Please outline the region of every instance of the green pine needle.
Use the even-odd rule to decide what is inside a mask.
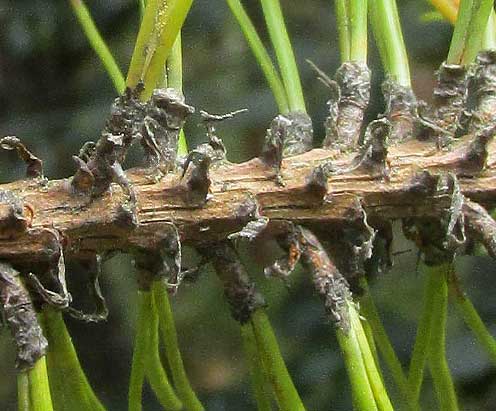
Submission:
[[[401,28],[396,2],[395,0],[374,0],[369,2],[369,14],[376,44],[379,50],[383,66],[386,72],[394,78],[398,84],[407,87],[411,87],[411,83],[408,58]]]
[[[70,0],[71,5],[80,25],[82,28],[91,46],[98,56],[104,66],[116,89],[119,94],[123,94],[125,87],[125,80],[115,60],[102,37],[95,24],[88,9],[82,0]]]
[[[496,340],[484,324],[473,304],[461,287],[454,271],[450,276],[449,279],[450,292],[453,297],[455,303],[458,310],[466,324],[473,333],[477,340],[488,355],[492,363],[496,366]]]
[[[478,52],[481,50],[490,14],[493,10],[493,0],[461,0],[459,10],[447,59],[447,64],[454,64],[467,65],[473,62]]]
[[[434,313],[431,319],[430,341],[429,354],[429,368],[432,377],[440,408],[443,411],[454,411],[458,410],[457,398],[455,389],[446,357],[446,334],[448,295],[447,278],[447,272],[453,270],[453,262],[438,266],[429,268],[429,274],[432,278],[433,296],[432,312]]]
[[[346,368],[351,385],[353,402],[355,411],[377,411],[378,409],[367,373],[358,338],[352,326],[349,331],[345,332],[341,329],[336,330],[337,339],[340,346]]]
[[[283,84],[278,73],[251,20],[241,3],[240,0],[226,0],[243,33],[267,81],[276,101],[280,113],[286,113],[289,111],[288,98]]]
[[[128,397],[128,411],[142,411],[142,391],[145,378],[146,356],[146,352],[148,348],[150,317],[152,313],[151,304],[151,291],[138,291],[138,313],[136,325],[136,330],[133,353],[129,386]]]
[[[95,394],[91,387],[78,359],[77,354],[66,326],[60,311],[50,307],[44,307],[42,314],[44,332],[48,341],[49,349],[47,356],[47,361],[51,392],[54,405],[57,411],[85,411],[90,409],[94,411],[104,411],[105,409]]]
[[[159,328],[166,351],[166,355],[175,389],[179,397],[183,403],[186,411],[203,411],[204,409],[197,397],[188,379],[179,348],[176,330],[171,306],[169,300],[167,285],[162,281],[155,281],[152,285],[152,290],[159,317]]]
[[[257,344],[258,351],[264,365],[265,364],[267,373],[276,397],[279,408],[285,411],[304,411],[305,409],[303,404],[290,376],[280,352],[278,343],[271,325],[263,309],[258,309],[253,313],[250,321]]]
[[[299,74],[293,50],[286,27],[282,11],[279,0],[260,0],[262,5],[263,12],[271,40],[276,56],[288,99],[289,107],[290,111],[297,111],[306,112],[304,97]]]
[[[266,368],[263,363],[257,348],[257,344],[251,324],[249,322],[240,326],[243,345],[243,349],[250,373],[254,396],[257,404],[257,411],[272,411],[272,393],[270,389],[270,384],[267,377]]]
[[[367,59],[367,9],[368,7],[367,0],[337,0],[335,3],[340,49],[341,59],[342,62],[351,61],[366,63]]]
[[[31,411],[54,411],[51,396],[45,356],[44,356],[37,360],[33,368],[27,371],[29,384]]]

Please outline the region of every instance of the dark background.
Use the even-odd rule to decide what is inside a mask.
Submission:
[[[44,162],[48,178],[64,178],[75,172],[71,155],[77,153],[83,142],[97,138],[115,95],[112,85],[73,16],[68,2],[39,0],[0,1],[0,136],[17,134]],[[185,92],[187,101],[198,108],[219,114],[245,107],[250,111],[219,127],[231,161],[242,161],[258,155],[265,130],[277,110],[270,92],[225,2],[213,0],[194,3],[183,33]],[[308,410],[319,411],[351,409],[349,386],[332,328],[327,322],[319,300],[313,295],[308,276],[300,270],[292,280],[290,288],[263,278],[262,263],[269,263],[268,253],[249,248],[243,256],[270,304],[268,312],[276,330],[285,359]],[[241,348],[238,326],[230,317],[222,296],[220,283],[212,272],[207,270],[195,284],[185,285],[175,299],[174,306],[181,347],[188,372],[207,410],[255,410]],[[135,280],[128,256],[120,255],[106,262],[103,285],[111,310],[108,322],[100,325],[88,325],[67,320],[83,365],[96,391],[110,410],[125,410],[135,316]],[[287,23],[299,63],[308,110],[313,119],[317,141],[322,140],[327,94],[304,59],[310,59],[331,75],[339,65],[337,39],[332,0],[295,1],[282,0]],[[396,257],[394,269],[374,282],[372,289],[387,329],[403,363],[408,363],[420,310],[423,278],[413,246],[399,236],[394,249],[407,252]],[[496,410],[496,371],[451,305],[449,316],[448,355],[463,410]],[[419,97],[429,101],[435,70],[446,55],[452,28],[447,23],[422,20],[422,15],[431,9],[428,3],[420,0],[400,0],[399,4],[413,76],[413,87]],[[139,20],[137,1],[129,0],[87,1],[97,24],[124,72],[130,59]],[[487,325],[496,333],[495,264],[486,257],[461,257],[456,264],[466,289]],[[15,410],[14,352],[6,329],[0,335],[0,410]],[[12,153],[0,151],[0,183],[21,177],[24,168]],[[370,117],[383,109],[378,86],[383,76],[376,51],[372,45],[369,63],[373,70],[374,89]],[[85,274],[79,267],[70,265],[68,273],[71,290],[81,304],[86,304],[83,295]],[[198,117],[194,117],[186,129],[191,147],[205,140],[203,129],[197,127]],[[423,410],[437,409],[428,374],[422,395]],[[258,2],[247,0],[246,4],[264,39],[266,34]],[[145,395],[145,410],[160,410],[152,395],[148,390]],[[254,261],[250,254],[266,256]]]

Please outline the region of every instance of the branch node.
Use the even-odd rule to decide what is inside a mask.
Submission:
[[[87,162],[81,158],[77,156],[72,156],[73,161],[75,162],[76,168],[76,172],[71,181],[71,185],[73,192],[78,193],[83,193],[87,194],[91,193],[91,191],[95,183],[95,178],[93,174],[89,168]]]
[[[32,207],[22,202],[19,197],[9,190],[0,190],[0,239],[13,238],[25,232],[31,224],[33,213]]]
[[[211,182],[209,175],[209,171],[212,161],[211,157],[207,154],[199,150],[194,150],[189,153],[184,165],[183,172],[181,178],[184,181],[187,188],[187,201],[192,204],[198,204],[202,205],[208,202]]]
[[[311,196],[316,197],[319,204],[326,200],[327,195],[328,191],[328,178],[336,171],[332,163],[330,161],[314,167],[311,172],[306,179],[305,189]]]
[[[386,179],[389,179],[389,167],[387,161],[388,151],[388,147],[393,131],[393,127],[388,119],[382,118],[371,122],[367,127],[364,138],[364,141],[360,153],[355,157],[354,162],[353,170],[360,170],[362,169]]]
[[[164,236],[155,249],[151,250],[137,248],[133,250],[134,264],[140,274],[138,278],[140,289],[146,289],[149,285],[149,281],[166,281],[168,287],[172,295],[176,293],[184,277],[187,275],[191,276],[194,271],[198,271],[199,268],[182,271],[182,246],[177,228],[171,221],[169,227]]]
[[[407,191],[412,194],[425,196],[429,195],[433,195],[437,190],[439,183],[440,175],[436,175],[431,173],[427,170],[423,170],[422,172],[416,173],[409,183],[407,187]]]
[[[242,229],[242,230],[228,235],[228,240],[237,240],[245,237],[249,242],[254,240],[265,230],[270,220],[260,214],[260,207],[258,201],[253,196],[249,196],[247,200],[240,205],[236,212],[236,217],[241,220],[250,219]]]
[[[488,156],[488,146],[496,134],[496,125],[491,125],[487,127],[479,130],[470,144],[465,148],[461,158],[461,163],[458,165],[459,169],[459,175],[465,175],[472,176],[481,172],[486,168]]]
[[[452,261],[455,255],[466,242],[463,206],[465,199],[460,189],[456,176],[452,173],[445,176],[439,176],[437,187],[437,194],[440,196],[447,195],[451,198],[449,209],[442,212],[441,216],[403,219],[403,231],[406,237],[414,242],[422,253],[424,260],[427,265],[437,265]]]

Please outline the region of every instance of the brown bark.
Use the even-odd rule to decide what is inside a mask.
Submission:
[[[72,193],[69,180],[42,181],[38,179],[26,180],[0,185],[0,192],[8,190],[16,196],[16,208],[6,200],[10,195],[0,196],[0,259],[25,264],[52,260],[58,252],[53,235],[47,229],[57,229],[65,241],[65,256],[82,258],[109,250],[129,250],[134,247],[153,248],[170,232],[171,223],[176,224],[182,241],[195,244],[224,239],[231,233],[241,230],[252,217],[249,204],[258,203],[260,214],[270,220],[265,232],[274,233],[284,228],[283,221],[288,220],[294,223],[341,224],[355,217],[353,211],[359,200],[369,216],[388,220],[409,217],[439,216],[448,210],[451,202],[450,194],[429,186],[428,172],[433,175],[452,173],[457,175],[462,192],[467,197],[486,206],[496,204],[496,144],[490,140],[494,130],[479,138],[467,137],[457,140],[450,152],[437,150],[434,143],[411,140],[389,149],[387,161],[388,169],[379,173],[375,167],[355,166],[354,154],[342,155],[330,150],[316,149],[300,155],[284,159],[280,173],[284,186],[276,176],[276,171],[257,158],[244,163],[217,165],[210,170],[210,194],[206,202],[198,202],[188,191],[188,186],[178,173],[171,173],[156,183],[150,170],[129,170],[127,174],[137,198],[136,211],[129,211],[128,196],[115,184],[102,197],[91,199],[87,196]],[[333,172],[323,184],[316,184],[310,177],[315,168],[331,160]],[[19,216],[19,200],[23,212]]]

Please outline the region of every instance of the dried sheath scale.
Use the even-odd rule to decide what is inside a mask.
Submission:
[[[23,283],[19,272],[14,269],[7,263],[0,262],[0,300],[2,315],[11,332],[17,351],[16,367],[20,372],[33,367],[37,360],[46,354],[48,343],[44,336],[28,291]]]
[[[432,115],[437,126],[454,136],[460,123],[462,112],[465,108],[467,95],[467,74],[464,66],[452,64],[442,63],[437,73],[436,80],[436,84],[433,93],[433,111]]]
[[[112,182],[118,183],[131,198],[132,194],[131,187],[122,168],[122,164],[131,145],[136,138],[141,135],[141,129],[145,113],[145,104],[140,101],[138,96],[143,87],[138,87],[134,90],[126,89],[124,94],[116,99],[111,109],[111,115],[87,163],[82,158],[74,157],[78,169],[71,182],[73,189],[77,192],[86,192],[95,197],[99,196],[108,190]]]
[[[282,132],[283,134],[281,137],[283,141],[283,157],[286,157],[303,153],[307,151],[311,150],[313,141],[313,129],[311,119],[305,112],[291,112],[283,116],[289,121],[289,122]]]
[[[292,226],[285,237],[281,239],[281,243],[287,250],[287,256],[278,260],[271,266],[265,269],[265,275],[285,279],[291,274],[300,259],[311,274],[315,289],[320,296],[324,300],[325,307],[335,325],[347,333],[350,328],[350,320],[348,310],[348,304],[353,301],[349,285],[347,281],[331,259],[321,243],[315,235],[308,229],[301,226]]]
[[[486,249],[488,253],[492,258],[496,258],[496,222],[487,211],[484,207],[472,201],[465,199],[463,206],[463,212],[465,217],[466,227],[469,237],[481,243]]]
[[[178,148],[179,132],[183,127],[188,115],[194,113],[194,107],[185,104],[184,96],[178,91],[171,88],[165,89],[156,89],[146,106],[143,124],[141,143],[144,147],[146,164],[149,166],[157,167],[162,173],[167,173],[175,168]]]
[[[144,149],[146,164],[163,173],[175,169],[178,143],[179,133],[188,115],[194,112],[194,108],[185,104],[183,94],[173,89],[159,89],[155,90],[150,101],[143,103],[138,99],[143,86],[139,86],[133,90],[127,88],[124,94],[116,99],[111,110],[111,115],[99,139],[86,160],[80,157],[74,157],[78,169],[71,182],[73,189],[77,192],[88,192],[94,197],[100,196],[107,191],[113,182],[119,184],[134,203],[135,195],[122,167],[128,151],[133,143],[140,141]]]
[[[391,124],[390,144],[401,142],[408,138],[412,138],[415,134],[418,116],[417,109],[417,100],[411,87],[398,84],[393,78],[387,78],[382,85],[382,89],[386,105],[386,109],[384,114]]]
[[[265,142],[261,156],[264,162],[278,170],[280,169],[283,157],[291,156],[304,153],[312,148],[313,136],[313,130],[310,117],[306,113],[300,112],[293,112],[286,114],[280,114],[273,119],[266,133]]]
[[[299,226],[298,232],[299,242],[302,249],[302,261],[308,268],[312,275],[314,286],[316,290],[324,301],[325,307],[337,326],[346,333],[350,328],[350,322],[347,304],[352,303],[352,298],[348,283],[344,277],[339,271],[315,235],[309,230]]]
[[[481,131],[489,125],[495,124],[496,120],[496,50],[490,50],[482,52],[478,55],[470,76],[468,98],[469,114],[469,124],[467,132],[471,134],[475,134]]]
[[[231,314],[234,319],[242,324],[248,323],[254,311],[261,307],[265,306],[265,301],[262,295],[257,291],[254,283],[250,280],[245,268],[239,258],[234,248],[227,242],[220,242],[222,243],[211,244],[205,247],[200,248],[200,252],[213,264],[218,276],[223,283],[225,296],[230,308]]]
[[[441,215],[434,217],[410,218],[402,220],[404,235],[416,244],[422,254],[424,260],[427,265],[438,265],[453,261],[456,254],[462,252],[462,247],[466,244],[464,205],[466,200],[461,192],[456,176],[452,174],[437,176],[435,186],[431,188],[439,195],[447,196],[450,200],[450,204]]]
[[[338,149],[343,150],[355,149],[359,146],[364,115],[369,103],[370,97],[370,83],[371,73],[366,64],[359,62],[353,62],[349,61],[342,64],[336,72],[334,81],[330,79],[322,73],[319,73],[322,81],[330,88],[332,93],[331,98],[328,103],[329,109],[329,115],[325,123],[326,135],[323,145],[326,148]]]

